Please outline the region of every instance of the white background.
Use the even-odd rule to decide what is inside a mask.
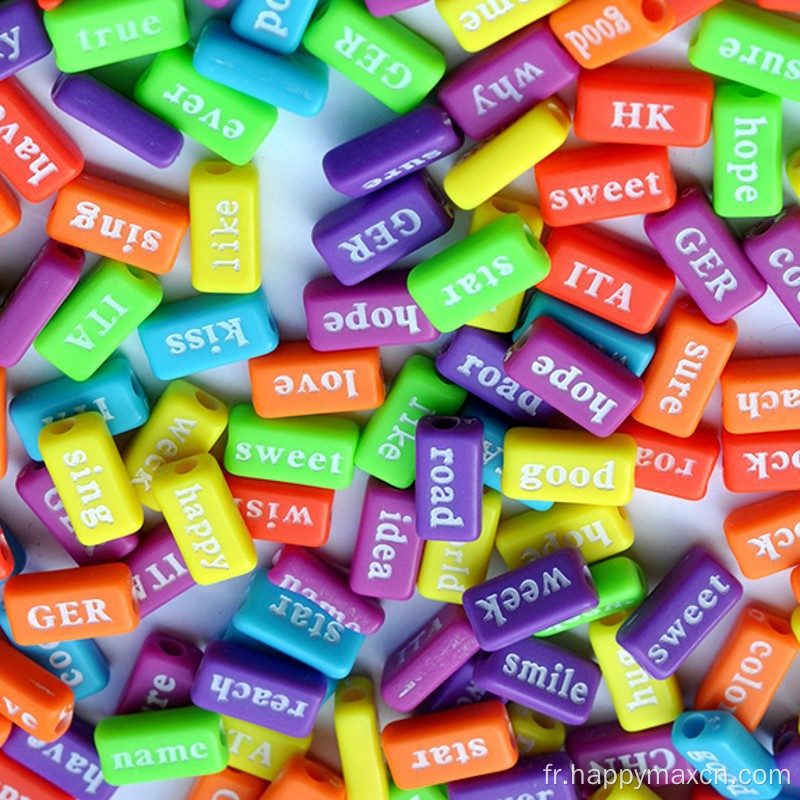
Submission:
[[[254,158],[261,175],[264,288],[278,320],[282,340],[304,339],[305,323],[301,294],[306,281],[329,273],[310,243],[310,230],[317,219],[347,200],[326,185],[320,159],[329,148],[394,118],[393,113],[336,72],[331,72],[329,98],[323,113],[310,120],[281,111],[277,125]],[[744,582],[746,601],[759,601],[787,615],[796,605],[789,589],[788,572],[754,582],[742,578],[724,540],[721,521],[729,510],[759,498],[754,495],[733,495],[724,489],[718,465],[707,498],[697,504],[639,490],[628,508],[637,532],[632,555],[644,565],[652,586],[691,544],[703,542]],[[112,678],[107,690],[79,704],[78,713],[95,722],[113,711],[145,634],[156,629],[188,638],[202,646],[223,629],[242,597],[247,577],[210,587],[197,587],[147,618],[133,634],[98,641],[111,664]],[[213,155],[188,139],[180,159],[164,172],[151,167],[56,109],[48,99],[57,71],[52,56],[21,72],[19,77],[79,145],[87,158],[87,169],[185,202],[189,171],[195,162]],[[29,571],[73,566],[15,493],[14,478],[27,459],[13,428],[9,434],[9,470],[0,487],[0,515],[23,542],[29,557]],[[771,293],[736,318],[741,333],[735,356],[800,354],[800,330]],[[367,639],[356,668],[378,681],[385,657],[421,622],[434,614],[439,605],[417,596],[406,604],[386,603],[387,623],[378,634]],[[0,284],[5,291],[11,288],[45,240],[44,225],[51,200],[35,206],[24,204],[22,225],[0,241]],[[366,478],[360,471],[350,489],[336,493],[331,539],[323,551],[346,565],[350,559]],[[451,68],[466,57],[438,15],[431,1],[398,17],[444,50]],[[230,403],[249,399],[249,383],[245,362],[197,374],[190,379]],[[686,47],[695,23],[689,22],[657,44],[625,60],[637,64],[658,64],[687,68]],[[688,705],[734,619],[729,617],[677,673]],[[672,149],[671,160],[680,186],[694,179],[710,186],[711,146],[693,150]],[[33,350],[8,373],[9,396],[57,376],[56,370]],[[796,664],[764,718],[763,730],[769,732],[782,720],[800,710],[800,665]],[[320,717],[310,754],[338,768],[330,701]],[[164,385],[152,376],[135,333],[121,346],[154,402]],[[190,297],[188,236],[174,270],[162,279],[167,299]],[[800,147],[800,105],[784,100],[784,154]],[[470,215],[459,211],[453,231],[403,263],[409,266],[465,235]],[[191,781],[171,781],[147,786],[148,800],[178,800],[187,793]],[[388,382],[410,352],[402,348],[388,348],[381,355]],[[645,242],[639,217],[608,223],[608,227]],[[197,0],[188,0],[194,38],[211,11]],[[607,692],[602,686],[591,721],[606,721],[614,718]],[[528,172],[509,191],[521,198],[536,197],[532,175]],[[562,642],[589,656],[584,632],[563,635]],[[115,796],[121,800],[141,800],[142,787],[121,788]],[[705,417],[719,424],[719,394],[717,389]],[[440,182],[451,159],[434,165],[430,171]],[[258,543],[262,563],[266,563],[276,546]],[[379,710],[382,725],[396,715],[384,706]],[[520,505],[509,503],[509,514],[524,510]],[[571,104],[574,93],[565,90],[561,96]],[[495,557],[492,570],[500,572],[503,564]],[[795,200],[786,182],[786,202]],[[157,515],[149,515],[146,529],[154,525]]]

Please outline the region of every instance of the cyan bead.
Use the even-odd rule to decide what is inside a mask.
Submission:
[[[241,38],[278,53],[292,53],[297,49],[316,5],[315,0],[240,0],[234,11],[231,21],[231,29]]]

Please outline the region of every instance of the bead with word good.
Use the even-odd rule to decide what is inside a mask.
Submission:
[[[60,189],[47,221],[47,232],[53,239],[162,275],[172,269],[189,222],[188,207],[160,196],[89,174],[84,173]]]
[[[723,711],[687,711],[675,721],[672,733],[673,746],[700,772],[700,779],[708,783],[722,796],[731,800],[742,796],[744,790],[759,800],[773,800],[781,791],[781,779],[776,779],[774,759],[750,732],[730,713]],[[764,782],[756,780],[755,776],[764,772]]]
[[[274,52],[284,54],[297,51],[316,4],[310,0],[245,0],[236,5],[230,23],[232,31],[242,39]]]
[[[13,0],[0,8],[0,80],[3,80],[51,53],[52,45],[43,27],[41,17],[32,0]]]
[[[617,632],[616,641],[653,677],[663,679],[673,675],[687,658],[736,605],[743,592],[742,584],[718,562],[714,556],[702,547],[694,546],[685,553],[644,601],[626,620]]]
[[[786,770],[789,777],[788,781],[783,780],[795,789],[800,783],[800,735],[798,731],[798,723],[796,717],[790,717],[774,730],[772,742],[772,751],[775,759],[776,767],[780,770]]]
[[[514,798],[520,800],[526,796],[532,797],[541,797],[543,792],[554,800],[577,800],[578,796],[572,780],[572,761],[566,753],[552,753],[521,759],[514,767],[502,773],[480,776],[452,784],[449,789],[449,800],[480,800],[490,796]]]
[[[303,45],[310,53],[340,72],[398,114],[406,113],[416,107],[438,83],[446,69],[444,56],[437,48],[393,18],[376,19],[358,0],[332,0],[317,10],[303,37]]]
[[[556,96],[540,102],[506,127],[469,151],[456,162],[444,178],[443,187],[450,199],[461,209],[472,209],[484,202],[556,150],[565,142],[570,130],[570,114],[565,104]]]
[[[358,798],[353,794],[349,783],[346,791],[343,779],[329,768],[297,754],[288,760],[275,779],[258,800],[295,800],[300,797],[304,800],[343,800],[347,797]],[[379,800],[381,795],[371,795]]]
[[[295,755],[303,756],[309,749],[313,735],[301,738],[292,737],[227,716],[222,717],[229,748],[229,766],[268,781],[274,781],[278,776],[287,762]]]
[[[478,656],[475,656],[464,664],[438,687],[435,691],[424,700],[417,710],[421,713],[429,713],[472,704],[480,702],[486,699],[494,699],[494,695],[475,685],[472,679]]]
[[[521,756],[531,756],[557,752],[563,748],[566,732],[563,723],[520,705],[516,703],[508,703],[507,710]]]
[[[642,69],[609,65],[601,69],[581,72],[578,79],[576,105],[573,123],[575,135],[586,141],[690,147],[699,147],[705,144],[710,135],[712,102],[714,95],[714,84],[709,76],[695,71],[654,68]]]
[[[632,412],[633,419],[663,432],[684,438],[690,436],[695,432],[736,343],[738,332],[737,324],[731,319],[719,325],[711,323],[691,300],[684,299],[675,304],[660,334],[656,353],[643,377],[644,395],[640,403]]]
[[[273,351],[278,343],[278,333],[274,317],[262,290],[247,294],[205,294],[163,305],[138,328],[139,337],[151,368],[155,376],[162,380],[169,380],[214,367],[240,362]]]
[[[726,489],[735,492],[795,491],[800,470],[800,432],[788,431],[735,435],[723,430],[721,435],[722,451],[723,478]]]
[[[255,166],[250,164],[239,167],[219,161],[203,161],[195,164],[189,177],[189,201],[192,224],[190,229],[192,285],[198,292],[244,294],[256,291],[261,286],[261,247],[259,217],[259,174]]]
[[[423,105],[400,117],[341,144],[327,152],[322,158],[322,168],[329,183],[337,191],[354,198],[363,196],[397,181],[424,168],[460,148],[464,138],[446,111],[435,105]]]
[[[230,800],[259,800],[268,785],[264,780],[233,768],[228,767],[220,772],[198,778],[193,785],[191,791],[185,800]]]
[[[21,212],[19,202],[16,196],[4,181],[0,180],[0,237],[16,228],[21,220]]]
[[[56,787],[38,774],[18,763],[4,753],[0,752],[0,787],[12,798],[26,798],[26,800],[70,800],[70,796]]]
[[[502,497],[496,492],[489,490],[483,493],[480,536],[472,541],[426,541],[419,572],[418,585],[419,593],[430,600],[461,604],[464,591],[485,582],[502,506]]]
[[[682,191],[675,206],[666,213],[647,216],[644,221],[645,233],[705,316],[713,323],[723,323],[758,300],[766,291],[766,284],[744,254],[739,243],[722,219],[715,214],[702,189],[696,186]]]
[[[260,101],[302,116],[315,116],[321,112],[328,95],[328,68],[326,64],[304,51],[283,55],[276,54],[234,36],[227,23],[213,18],[204,27],[197,42],[193,57],[193,65],[199,74],[222,85]]]

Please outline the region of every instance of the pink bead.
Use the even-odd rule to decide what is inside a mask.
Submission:
[[[365,4],[370,13],[377,18],[393,15],[400,11],[423,4],[427,0],[365,0]]]

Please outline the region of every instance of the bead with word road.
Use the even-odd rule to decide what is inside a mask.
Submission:
[[[155,376],[162,380],[169,380],[207,369],[242,361],[273,351],[278,343],[278,334],[275,320],[264,293],[260,290],[249,294],[205,294],[166,304],[149,317],[138,329],[139,337],[151,368]]]
[[[684,661],[735,606],[743,592],[742,584],[730,573],[704,548],[695,545],[685,553],[639,607],[626,620],[617,633],[617,642],[653,677],[663,679],[673,675]]]
[[[190,174],[189,186],[192,287],[201,292],[244,294],[256,291],[262,285],[259,212],[259,173],[252,163],[238,167],[218,161],[203,161],[195,164]]]
[[[516,703],[508,703],[507,710],[521,756],[531,756],[557,752],[563,748],[566,731],[563,723],[520,705]]]
[[[17,227],[21,219],[21,211],[18,198],[11,190],[5,182],[0,179],[0,236],[4,235]]]
[[[0,81],[45,57],[52,50],[52,44],[43,27],[41,17],[32,0],[14,0],[3,5],[0,11]]]
[[[277,53],[292,53],[298,48],[315,7],[313,0],[245,0],[236,5],[230,24],[233,31],[240,38]]]
[[[36,773],[19,764],[4,753],[0,752],[0,789],[8,794],[10,798],[26,798],[26,800],[71,800],[70,796]]]
[[[264,780],[227,766],[222,772],[206,776],[202,776],[196,780],[186,800],[225,800],[226,796],[230,800],[259,800],[268,785]]]
[[[766,291],[766,284],[744,254],[739,243],[722,219],[715,214],[702,189],[696,186],[682,191],[674,207],[664,214],[648,215],[644,221],[645,233],[705,316],[713,323],[723,323],[758,300]]]
[[[300,796],[304,800],[344,800],[352,791],[349,783],[345,791],[345,785],[341,777],[327,767],[298,755],[288,760],[276,778],[259,798],[259,800],[297,800]],[[373,795],[376,799],[380,795]]]
[[[290,758],[296,755],[304,755],[309,749],[312,739],[312,735],[302,738],[291,737],[232,717],[223,716],[223,725],[227,736],[229,751],[229,766],[268,781],[274,781]]]
[[[800,473],[800,432],[788,431],[735,435],[723,430],[721,435],[722,451],[723,478],[726,489],[736,492],[795,491]]]
[[[432,694],[428,696],[416,710],[421,713],[428,713],[481,702],[485,699],[494,699],[494,695],[475,685],[472,679],[478,656],[475,656],[464,664],[438,687]]]

